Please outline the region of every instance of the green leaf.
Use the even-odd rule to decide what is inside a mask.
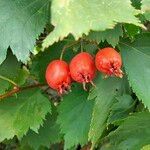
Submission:
[[[68,149],[79,144],[83,145],[82,146],[88,142],[88,133],[90,125],[92,110],[94,101],[88,101],[87,99],[88,93],[84,91],[83,90],[81,86],[74,85],[76,86],[73,89],[72,87],[72,92],[65,96],[58,109],[58,111],[59,113],[57,122],[60,124],[61,130],[61,131],[64,135],[65,144],[65,148],[63,149]]]
[[[20,138],[27,132],[29,128],[34,131],[37,132],[38,132],[39,126],[43,124],[43,120],[48,112],[51,112],[51,105],[46,97],[41,94],[40,90],[34,89],[36,90],[29,90],[23,91],[15,97],[11,97],[4,99],[0,101],[0,141],[2,141],[7,138],[8,139],[13,138],[15,134],[16,135]]]
[[[100,149],[103,150],[139,150],[144,146],[150,143],[150,113],[148,112],[144,112],[142,113],[137,113],[125,119],[121,125],[113,132],[112,132],[104,139],[104,143]]]
[[[53,109],[51,116],[49,113],[46,117],[46,119],[43,124],[40,128],[38,132],[39,133],[36,133],[33,131],[32,130],[28,131],[27,135],[23,137],[22,142],[21,140],[21,144],[26,145],[28,145],[35,149],[37,149],[41,146],[44,146],[49,147],[51,143],[52,144],[59,142],[60,142],[60,141],[62,137],[62,134],[61,136],[59,126],[60,125],[56,124],[57,114],[55,109],[57,109],[53,107],[52,111]]]
[[[34,149],[27,145],[19,145],[21,146],[17,149],[20,150],[34,150]]]
[[[54,0],[51,7],[52,11],[51,17],[52,19],[52,23],[55,27],[53,31],[48,35],[43,44],[43,48],[45,48],[51,45],[60,39],[61,40],[65,37],[69,35],[70,33],[74,36],[76,40],[84,34],[87,35],[90,30],[97,31],[103,31],[107,29],[112,29],[116,24],[117,23],[131,23],[141,27],[144,26],[140,24],[139,20],[134,16],[138,14],[138,11],[134,9],[131,5],[131,4],[130,0],[125,0],[127,1],[121,0],[117,1],[117,0],[113,1],[107,0],[92,0],[94,1],[88,0],[64,0],[60,2],[59,0]],[[64,18],[66,19],[61,19]]]
[[[83,50],[91,54],[92,55],[96,53],[98,47],[96,45],[89,43],[85,43],[83,46]]]
[[[93,32],[95,31],[90,32],[88,36],[85,38],[88,38],[90,40],[94,40],[98,42],[99,44],[102,40],[103,43],[105,40],[114,47],[118,44],[119,40],[119,37],[124,35],[123,34],[123,33],[121,25],[118,25],[113,28],[115,29],[110,29],[105,31]]]
[[[141,28],[140,28],[137,26],[130,24],[125,24],[124,26],[125,32],[126,32],[128,37],[132,40],[134,39],[137,34],[140,34],[141,30],[142,32]]]
[[[150,20],[150,1],[148,0],[142,0],[142,8],[143,12],[146,12],[144,14],[147,20]]]
[[[8,47],[10,46],[14,54],[17,56],[18,60],[20,60],[24,62],[25,62],[30,59],[29,58],[30,51],[33,52],[34,45],[38,36],[43,30],[47,22],[49,13],[48,11],[50,6],[49,5],[50,0],[12,0],[14,1],[6,0],[0,0],[0,19],[1,17],[0,24],[0,53],[0,63],[2,63],[6,56],[6,52]]]
[[[18,71],[18,75],[16,79],[15,78],[15,82],[19,85],[21,85],[25,84],[26,81],[29,76],[29,72],[26,67],[25,65],[24,67],[23,67],[19,70]]]
[[[120,92],[121,89],[122,79],[114,78],[103,79],[103,77],[99,75],[95,82],[96,84],[96,88],[94,88],[91,92],[89,96],[89,100],[90,98],[94,98],[94,96],[96,96],[95,103],[93,111],[91,124],[89,134],[89,138],[92,142],[92,147],[96,146],[97,143],[101,136],[103,132],[106,127],[106,123],[108,115],[109,115],[110,109],[110,108],[114,102],[115,99],[114,99],[116,95]]]
[[[131,0],[132,4],[136,9],[140,9],[141,7],[141,0]]]
[[[28,76],[28,72],[25,68],[21,68],[21,63],[17,61],[16,57],[13,55],[11,51],[8,51],[7,57],[5,61],[0,65],[0,76],[2,76],[9,79],[13,81],[18,85],[20,85],[24,84]],[[5,93],[6,90],[12,86],[12,84],[7,81],[0,78],[0,94]]]
[[[128,42],[123,42],[120,44],[121,50],[122,55],[125,68],[126,72],[128,76],[129,82],[132,87],[134,92],[135,92],[138,97],[144,104],[144,105],[150,109],[150,100],[149,102],[150,96],[150,56],[150,50],[149,52],[150,46],[150,33],[146,33],[142,35],[139,35],[136,39],[136,41],[132,43]]]
[[[125,94],[122,96],[116,97],[116,99],[117,101],[112,105],[110,114],[108,118],[107,123],[115,123],[115,122],[128,116],[131,111],[132,113],[133,109],[135,103],[131,96],[126,94]]]

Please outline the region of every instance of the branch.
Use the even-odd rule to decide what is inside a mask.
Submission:
[[[81,47],[81,52],[83,52],[83,41],[82,37],[80,41]]]
[[[61,53],[60,58],[60,60],[62,60],[64,53],[66,49],[71,47],[77,44],[79,41],[76,41],[74,42],[69,45],[64,46]]]
[[[4,94],[0,95],[0,100],[4,99],[5,98],[9,97],[22,91],[34,88],[45,86],[47,84],[34,84],[36,85],[32,85],[24,87],[16,87],[10,91]]]
[[[99,44],[94,40],[90,40],[83,38],[83,42],[84,40],[85,42],[95,45],[99,50]]]
[[[94,45],[99,49],[99,45],[96,41],[90,40],[83,38],[79,39],[78,41],[74,41],[74,42],[68,45],[65,45],[62,50],[60,57],[60,60],[62,60],[64,53],[66,49],[71,47],[75,45],[80,42],[81,44],[81,51],[83,51],[83,47],[82,43],[83,41]]]

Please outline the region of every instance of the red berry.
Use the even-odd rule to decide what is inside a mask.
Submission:
[[[96,67],[95,66],[93,57],[88,53],[86,52],[82,52],[78,54],[71,60],[70,64],[69,68],[70,66],[70,71],[72,79],[74,79],[76,82],[83,83],[83,86],[86,91],[85,84],[90,82],[93,86],[94,85],[92,81],[94,79],[96,71]]]
[[[95,61],[96,67],[99,71],[105,74],[110,76],[114,75],[118,77],[122,77],[123,75],[123,73],[120,68],[121,68],[122,64],[122,60],[120,54],[114,49],[110,47],[109,47],[99,50],[97,54],[96,55]]]
[[[71,80],[70,71],[69,73],[69,68],[68,64],[64,61],[60,60],[55,60],[51,62],[48,66],[46,70],[46,77],[45,75],[48,84],[51,88],[57,90],[59,94],[61,94],[68,91],[70,88]]]

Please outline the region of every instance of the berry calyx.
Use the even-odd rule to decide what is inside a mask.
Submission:
[[[70,68],[70,72],[72,79],[76,81],[77,82],[82,83],[83,85],[84,90],[86,90],[86,86],[85,88],[86,83],[90,83],[94,86],[95,86],[92,80],[94,79],[96,72],[96,68],[95,66],[93,57],[88,53],[86,52],[82,52],[78,54],[71,60],[69,67]]]
[[[109,76],[113,76],[114,75],[121,78],[123,77],[123,73],[121,69],[120,69],[122,65],[122,60],[120,55],[114,48],[108,47],[106,48],[104,48],[98,51],[98,53],[96,55],[95,61],[96,67],[99,71]]]
[[[57,90],[60,95],[64,93],[67,93],[69,89],[70,91],[71,78],[68,64],[64,61],[60,60],[55,60],[51,62],[50,63],[47,67],[46,72],[45,78],[46,76],[46,80],[49,86],[53,89]]]

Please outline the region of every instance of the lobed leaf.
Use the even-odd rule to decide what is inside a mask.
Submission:
[[[46,117],[46,119],[43,124],[40,128],[38,132],[38,133],[33,132],[35,131],[29,130],[27,134],[27,135],[24,136],[21,142],[21,145],[29,145],[36,150],[38,150],[40,146],[50,147],[48,146],[51,144],[55,144],[56,142],[60,142],[62,137],[61,133],[60,135],[60,131],[59,127],[60,128],[58,124],[56,124],[57,115],[56,108],[55,109],[53,105],[52,110],[52,114],[50,115],[49,113]]]
[[[118,149],[125,150],[138,150],[142,149],[142,147],[149,144],[150,140],[150,129],[149,131],[150,125],[150,113],[148,112],[145,112],[141,113],[136,113],[131,116],[127,117],[117,129],[109,134],[106,138],[104,138],[103,143],[100,149],[103,150],[120,150]]]
[[[92,110],[94,101],[87,101],[87,99],[88,93],[84,91],[83,90],[81,86],[74,85],[76,86],[73,88],[71,93],[64,97],[58,109],[58,113],[59,113],[57,122],[60,124],[61,130],[61,131],[64,135],[65,144],[64,149],[68,149],[78,145],[79,144],[83,145],[87,144],[88,140],[88,133],[90,125]]]
[[[130,23],[143,27],[143,25],[141,25],[139,20],[134,16],[138,14],[138,11],[132,7],[130,0],[125,0],[127,1],[121,0],[112,0],[114,1],[106,0],[92,0],[94,1],[88,0],[64,0],[60,2],[59,0],[56,0],[52,1],[51,11],[52,23],[55,27],[53,31],[46,38],[43,43],[43,48],[45,48],[51,45],[55,42],[62,39],[67,36],[71,33],[75,38],[76,40],[81,37],[83,33],[87,35],[90,30],[97,31],[103,31],[107,29],[112,29],[118,23]]]
[[[96,84],[96,88],[92,90],[89,96],[89,100],[90,98],[94,98],[95,95],[95,103],[93,111],[91,124],[89,134],[89,140],[93,141],[92,142],[92,147],[96,146],[99,140],[102,135],[103,132],[106,127],[107,117],[109,116],[110,110],[111,107],[115,100],[115,96],[120,93],[121,89],[121,85],[123,81],[122,79],[114,78],[103,79],[103,77],[99,75],[95,82]]]
[[[116,97],[116,99],[117,101],[112,105],[110,109],[111,109],[111,111],[107,121],[107,123],[114,123],[119,120],[123,119],[129,115],[129,112],[130,114],[133,110],[135,102],[130,95],[124,94],[124,95]]]
[[[96,31],[98,32],[91,31],[87,37],[86,37],[87,39],[97,41],[97,43],[100,43],[101,41],[104,42],[105,40],[114,47],[118,44],[119,40],[119,37],[123,36],[122,26],[120,25],[118,25],[113,28],[115,29],[111,29],[104,31],[98,31],[100,32]]]
[[[5,61],[0,65],[0,76],[7,78],[13,81],[18,85],[19,85],[19,86],[24,84],[27,78],[29,73],[28,72],[25,68],[21,67],[21,62],[18,62],[16,58],[12,53],[11,51],[8,51],[7,57]],[[6,93],[4,92],[13,86],[12,85],[12,84],[5,80],[0,77],[0,94]]]
[[[1,17],[0,24],[0,42],[1,40],[0,47],[0,63],[2,63],[6,57],[7,49],[10,46],[14,54],[17,56],[18,60],[25,62],[29,60],[29,56],[30,52],[33,52],[33,50],[36,40],[41,32],[43,32],[43,28],[44,28],[47,22],[49,13],[49,6],[50,0],[11,0],[13,1],[7,0],[0,0],[0,19]]]
[[[0,141],[4,141],[2,140],[7,139],[13,138],[16,134],[20,139],[24,134],[26,134],[29,129],[29,128],[34,131],[37,132],[38,132],[38,130],[43,123],[43,119],[45,119],[45,115],[49,112],[50,114],[51,110],[51,105],[46,97],[41,94],[40,90],[34,89],[36,90],[27,90],[22,92],[16,96],[7,98],[0,101]]]
[[[126,72],[128,76],[129,82],[132,87],[134,92],[135,92],[138,97],[144,104],[149,110],[150,108],[150,100],[149,102],[150,96],[150,55],[150,50],[149,52],[150,46],[150,34],[148,33],[144,33],[144,34],[137,36],[135,42],[131,43],[129,41],[125,41],[120,44],[121,50],[122,55],[125,68]]]

